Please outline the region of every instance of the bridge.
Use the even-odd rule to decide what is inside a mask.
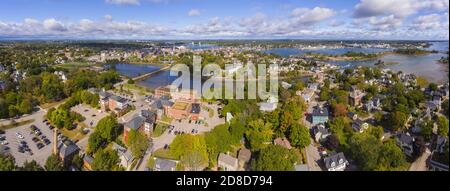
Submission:
[[[162,71],[164,71],[170,69],[171,65],[167,65],[169,66],[165,66],[155,71],[150,72],[136,77],[132,78],[133,81],[138,81],[146,78]],[[128,82],[124,80],[125,81],[123,81],[119,83],[115,84],[115,87],[117,87],[126,83]]]

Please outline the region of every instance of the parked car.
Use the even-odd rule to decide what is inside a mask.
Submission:
[[[38,128],[34,125],[31,125],[30,128],[31,131],[34,131]]]
[[[50,130],[53,130],[55,127],[51,125],[49,127]]]
[[[36,145],[38,149],[42,149],[44,146],[44,144],[40,143],[39,143]]]
[[[0,144],[3,145],[8,145],[9,144],[8,141],[4,140],[2,141],[0,141]]]
[[[5,131],[0,129],[0,135],[3,134],[5,134]]]
[[[46,145],[49,145],[51,143],[49,139],[45,139],[43,140]]]
[[[5,136],[0,136],[0,141],[3,141],[7,138]]]
[[[19,139],[24,139],[24,136],[21,134],[17,132],[16,135]]]
[[[25,148],[19,147],[18,150],[18,152],[23,153],[25,152],[24,149]]]
[[[32,140],[32,141],[36,143],[40,140],[36,137],[33,137]]]

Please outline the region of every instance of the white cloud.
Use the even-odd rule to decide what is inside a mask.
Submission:
[[[328,8],[316,7],[312,9],[304,8],[297,8],[292,11],[291,16],[296,24],[305,25],[315,24],[334,16],[337,13],[333,10]]]
[[[188,16],[197,16],[202,15],[200,14],[204,11],[197,9],[191,9],[190,11],[189,9]]]
[[[62,31],[66,31],[67,29],[62,23],[52,18],[53,19],[47,19],[43,21],[43,25],[45,29],[52,31],[57,31],[61,32]]]
[[[105,15],[103,18],[107,21],[112,21],[113,19],[114,18],[110,15]]]
[[[411,15],[416,13],[421,10],[436,10],[440,11],[444,10],[448,10],[449,0],[362,0],[355,6],[355,10],[352,17],[359,18],[364,18],[376,16],[386,16],[393,15],[399,18],[404,18]]]
[[[413,28],[417,30],[433,30],[448,29],[448,15],[444,14],[445,15],[433,14],[428,14],[430,15],[425,15],[417,17],[413,22],[412,27]]]
[[[106,0],[106,3],[114,4],[123,5],[140,5],[140,0]]]

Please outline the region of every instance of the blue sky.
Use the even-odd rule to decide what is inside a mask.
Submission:
[[[260,38],[344,39],[443,39],[448,40],[448,25],[449,0],[232,0],[79,0],[1,0],[0,5],[0,36],[7,37],[26,37],[30,38],[47,37],[51,38],[140,39],[167,39]]]

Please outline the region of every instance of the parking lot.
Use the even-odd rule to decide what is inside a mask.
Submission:
[[[14,156],[17,165],[21,166],[25,161],[29,161],[34,160],[44,167],[46,159],[50,156],[52,152],[53,138],[53,131],[44,123],[43,123],[45,112],[41,110],[33,114],[34,122],[29,124],[20,126],[15,128],[6,130],[4,135],[8,144],[4,146],[9,147],[10,153]],[[21,144],[21,140],[25,142],[32,154],[31,156],[30,152],[24,151],[23,153],[19,152],[19,148]],[[30,129],[31,124],[35,126],[41,131],[41,135],[37,136]],[[48,145],[43,142],[43,135],[51,142]],[[44,145],[41,149],[38,149],[37,144],[40,143]],[[34,137],[38,137],[38,141],[36,143],[32,140]],[[23,139],[19,138],[18,134],[22,135]]]
[[[79,104],[71,108],[71,111],[73,111],[82,115],[85,119],[84,123],[90,128],[94,128],[100,120],[108,115],[108,113],[104,112],[102,112],[99,110],[91,107],[91,106],[83,104]]]

